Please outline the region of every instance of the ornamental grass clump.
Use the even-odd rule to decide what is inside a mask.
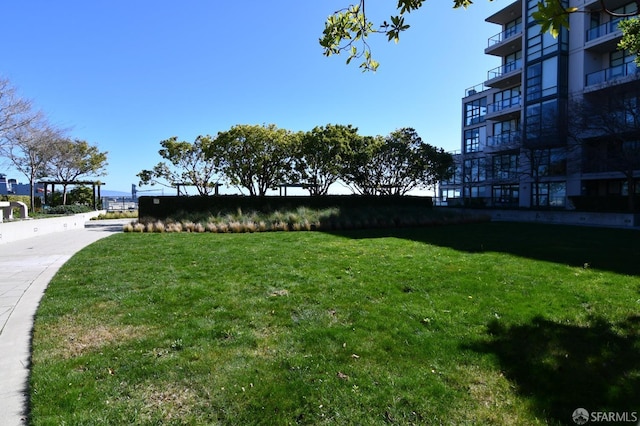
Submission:
[[[244,224],[238,221],[234,220],[229,223],[229,228],[230,232],[235,233],[240,233],[244,232]]]
[[[245,222],[244,226],[245,228],[245,232],[253,233],[258,231],[258,226],[254,221],[250,220],[246,222]]]
[[[167,232],[179,233],[183,231],[183,227],[181,223],[179,222],[172,222],[171,224],[170,222],[167,228]]]

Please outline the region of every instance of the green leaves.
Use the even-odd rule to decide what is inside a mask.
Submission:
[[[213,183],[216,174],[219,170],[218,164],[215,159],[208,158],[207,153],[214,140],[209,136],[198,136],[193,143],[178,140],[176,136],[159,142],[162,147],[157,153],[168,162],[160,162],[150,170],[143,170],[137,175],[140,180],[139,185],[153,185],[158,184],[168,187],[174,187],[178,184],[187,184],[194,187],[200,195],[207,195],[213,192],[215,187]]]
[[[640,65],[640,18],[634,18],[621,21],[619,24],[619,28],[623,33],[623,37],[617,47],[622,50],[626,50],[633,54],[637,55],[635,61],[637,65]]]
[[[566,8],[561,4],[560,0],[548,0],[538,2],[538,10],[531,15],[538,23],[541,27],[541,32],[549,32],[554,38],[558,37],[560,29],[564,27],[569,28],[569,15],[577,11],[577,7]]]
[[[360,66],[364,71],[376,71],[380,64],[372,58],[372,50],[368,42],[368,37],[373,34],[385,34],[388,41],[399,42],[400,34],[411,27],[405,21],[405,15],[420,8],[425,0],[398,0],[395,9],[396,13],[390,17],[390,21],[385,21],[376,29],[374,24],[368,20],[365,12],[366,8],[366,0],[360,0],[357,4],[335,12],[327,18],[322,37],[319,41],[324,50],[324,55],[329,56],[344,52],[348,54],[347,65],[354,59],[362,59]],[[538,4],[538,10],[532,15],[541,27],[541,32],[548,32],[557,38],[561,28],[569,28],[569,15],[578,11],[577,7],[564,7],[561,0],[541,0]],[[453,0],[453,8],[466,8],[473,4],[473,0]],[[638,51],[639,43],[630,37],[630,44],[636,48],[631,51]]]
[[[390,17],[390,23],[385,21],[376,29],[374,23],[368,20],[365,11],[365,0],[360,0],[358,4],[339,10],[327,18],[322,36],[319,41],[324,50],[324,56],[330,56],[344,52],[348,54],[346,62],[348,65],[354,59],[362,59],[360,67],[364,71],[376,71],[379,66],[378,62],[373,59],[371,47],[368,43],[368,37],[373,34],[385,34],[388,41],[399,42],[400,34],[411,27],[406,23],[403,15],[421,7],[424,0],[399,0],[396,7],[398,14]]]

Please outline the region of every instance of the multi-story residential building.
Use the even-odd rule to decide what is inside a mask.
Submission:
[[[640,76],[634,57],[616,48],[622,34],[617,25],[621,18],[603,11],[599,0],[570,0],[572,5],[587,13],[575,13],[570,16],[570,30],[564,27],[556,39],[550,33],[542,33],[532,14],[537,10],[538,0],[517,0],[485,20],[500,26],[501,31],[489,39],[484,53],[498,58],[500,65],[488,71],[485,82],[467,90],[462,101],[461,153],[455,156],[457,164],[455,177],[441,184],[439,196],[450,204],[458,204],[463,200],[470,204],[501,207],[573,209],[578,204],[597,198],[608,200],[627,198],[629,191],[640,193]],[[608,9],[616,13],[630,13],[636,10],[635,2],[624,0],[607,0]]]

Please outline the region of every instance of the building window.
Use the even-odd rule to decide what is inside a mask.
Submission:
[[[480,123],[485,121],[485,117],[487,112],[487,101],[486,97],[469,102],[465,103],[465,126],[468,126]]]
[[[480,128],[473,128],[475,129],[465,130],[464,135],[465,135],[464,146],[464,152],[467,153],[478,152],[480,149]]]
[[[505,206],[513,207],[518,206],[519,200],[519,187],[516,183],[511,185],[494,185],[492,188],[492,202],[494,206]]]
[[[477,198],[486,196],[485,195],[485,190],[484,186],[469,186],[464,189],[464,193],[466,194],[466,197],[473,198]]]
[[[494,94],[494,102],[492,106],[492,111],[497,112],[512,107],[519,106],[521,99],[521,91],[520,87],[515,87]]]
[[[541,58],[542,56],[550,54],[557,50],[558,44],[558,39],[552,36],[549,31],[542,32],[540,25],[533,25],[527,29],[527,58],[529,61]]]
[[[527,101],[534,101],[541,98],[557,94],[558,88],[558,57],[553,57],[539,63],[532,65],[527,68],[526,87],[526,93]]]
[[[461,184],[462,182],[462,164],[458,161],[456,161],[455,164],[453,172],[449,179],[443,181],[442,184],[445,185],[452,185]]]
[[[512,21],[508,22],[505,26],[504,35],[504,39],[506,39],[517,34],[521,31],[522,25],[522,19],[523,18],[519,17],[518,18]]]
[[[566,173],[566,151],[562,148],[556,148],[552,149],[537,150],[533,152],[533,160],[536,176],[540,177],[551,176],[564,176]]]
[[[548,101],[529,105],[526,110],[526,136],[528,141],[536,141],[544,137],[550,140],[558,137],[558,131],[557,127],[558,119],[558,99],[553,99]]]
[[[455,199],[460,198],[460,190],[458,189],[447,189],[441,191],[441,196],[444,202],[445,200],[452,198],[450,199]]]
[[[518,156],[515,154],[503,154],[501,155],[497,155],[492,158],[492,164],[493,178],[501,180],[511,180],[517,178],[518,172]]]
[[[566,203],[566,182],[546,182],[544,183],[538,183],[533,185],[533,205],[539,207],[564,207]]]
[[[468,159],[464,161],[464,183],[474,183],[481,182],[485,181],[486,177],[485,168],[485,162],[484,158],[474,158],[472,159]]]
[[[513,119],[506,121],[498,122],[494,123],[493,127],[493,131],[494,135],[505,133],[507,133],[520,130],[519,119]]]

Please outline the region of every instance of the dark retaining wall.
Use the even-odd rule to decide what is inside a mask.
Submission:
[[[402,196],[373,196],[351,195],[338,195],[314,197],[304,196],[288,196],[284,197],[276,196],[254,197],[234,195],[222,195],[220,196],[143,196],[139,198],[139,217],[161,220],[187,213],[209,213],[215,215],[220,213],[235,212],[239,209],[246,212],[254,211],[265,212],[292,210],[302,207],[318,209],[334,207],[343,208],[369,208],[394,207],[433,208],[432,197]]]

